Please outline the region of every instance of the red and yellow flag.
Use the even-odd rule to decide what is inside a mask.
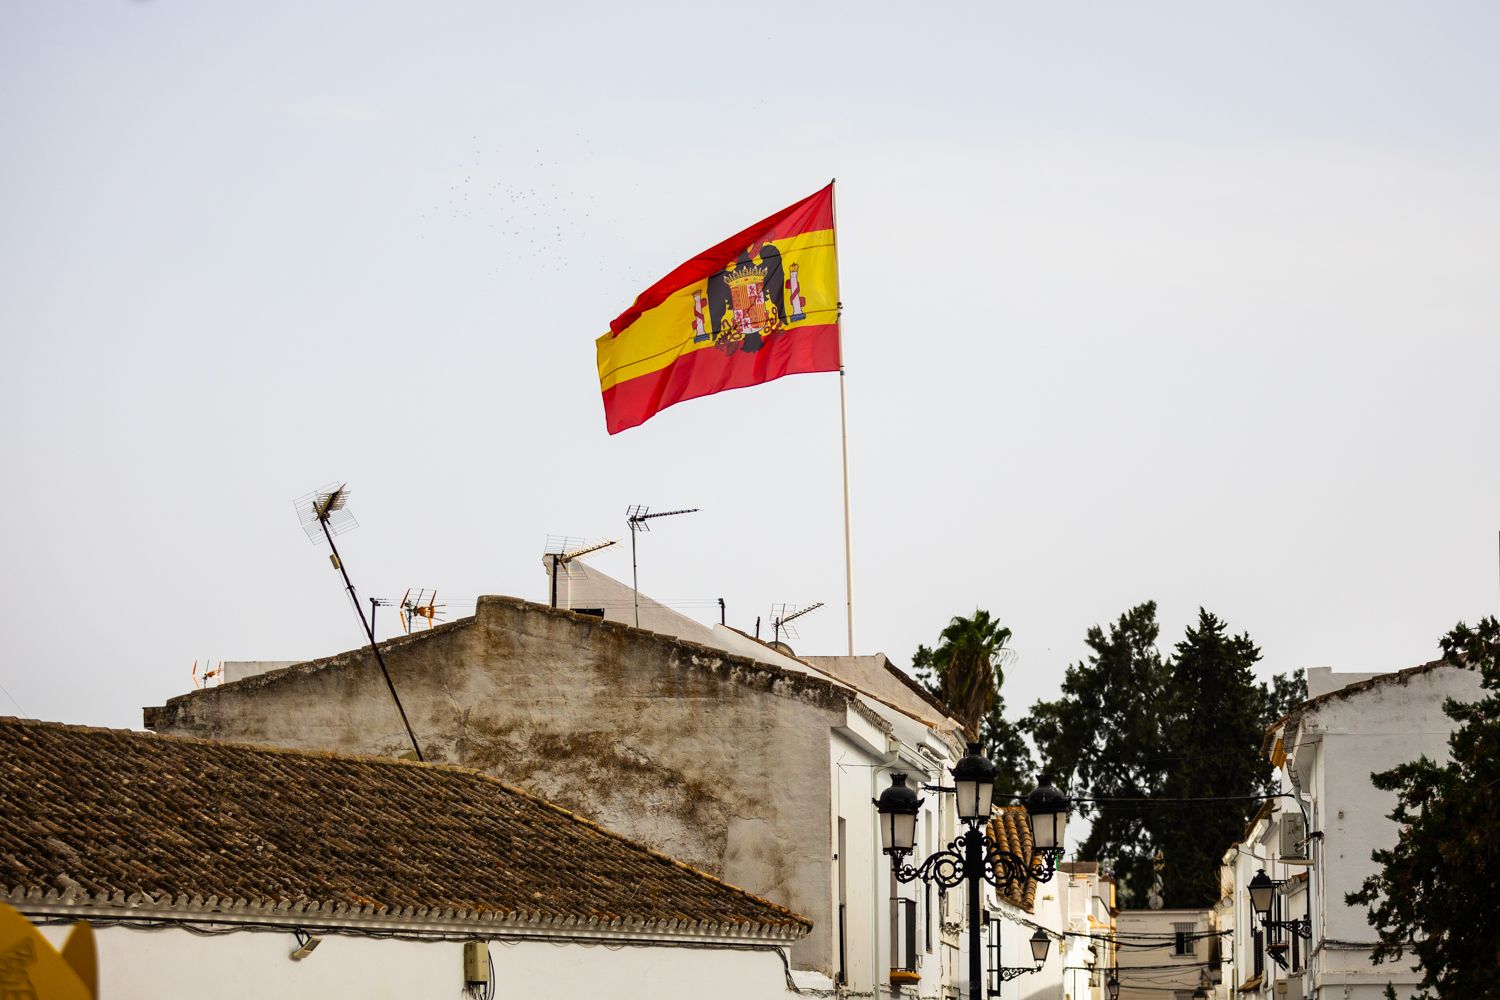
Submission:
[[[833,185],[767,218],[687,261],[643,292],[595,343],[608,432],[612,434],[638,425],[675,403],[727,390],[761,384],[792,374],[833,371],[840,368],[836,250],[833,215]]]

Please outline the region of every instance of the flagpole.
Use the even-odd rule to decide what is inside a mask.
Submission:
[[[854,656],[854,622],[852,604],[852,556],[850,514],[845,373],[842,334],[842,302],[837,304],[836,320],[839,357],[839,389],[843,494],[846,586],[846,605],[848,648],[848,655]],[[836,201],[836,190],[830,190],[830,198],[834,237],[835,259],[835,282],[837,288],[839,280],[837,242]],[[830,181],[830,189],[834,188],[836,178]]]

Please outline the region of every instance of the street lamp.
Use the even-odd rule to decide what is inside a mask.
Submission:
[[[1030,946],[1034,961],[1034,966],[1007,967],[999,964],[997,942],[996,949],[996,965],[993,971],[1000,983],[1007,982],[1022,975],[1040,972],[1045,962],[1051,943],[1051,937],[1039,926],[1029,940]],[[999,994],[997,988],[990,991],[992,996]]]
[[[1051,881],[1062,850],[1069,800],[1044,774],[1025,802],[1034,845],[1029,857],[1001,849],[984,831],[991,814],[996,768],[982,753],[978,742],[968,743],[967,753],[951,770],[955,787],[935,789],[955,795],[958,816],[968,828],[944,850],[936,852],[914,867],[905,862],[914,849],[916,818],[923,800],[906,783],[906,774],[892,774],[892,784],[875,802],[880,820],[883,852],[891,858],[893,876],[903,884],[917,879],[949,889],[968,882],[968,908],[971,939],[969,970],[972,1000],[981,1000],[983,992],[980,881],[987,881],[1002,893],[1033,878],[1039,882]],[[1032,937],[1033,956],[1043,963],[1047,945]]]
[[[1121,986],[1118,976],[1117,969],[1112,969],[1109,977],[1106,983],[1106,989],[1109,1000],[1118,1000],[1120,992]]]
[[[1271,920],[1274,892],[1286,882],[1270,879],[1262,867],[1251,881],[1247,888],[1252,907],[1260,918],[1263,927],[1268,930],[1275,928],[1288,930],[1304,940],[1309,940],[1311,936],[1310,918],[1302,918],[1291,920]]]

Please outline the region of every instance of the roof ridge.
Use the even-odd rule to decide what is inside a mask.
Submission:
[[[1411,677],[1431,671],[1443,666],[1450,666],[1465,670],[1466,666],[1445,656],[1413,666],[1393,671],[1379,672],[1360,681],[1355,681],[1298,703],[1280,718],[1267,725],[1261,753],[1268,752],[1271,735],[1290,721],[1295,716],[1300,716],[1310,709],[1318,708],[1337,698],[1346,697],[1392,682],[1403,682]]]
[[[423,640],[454,629],[473,625],[478,619],[478,609],[486,605],[498,605],[565,618],[595,628],[630,631],[675,646],[689,653],[704,654],[720,659],[728,666],[738,665],[769,673],[774,678],[790,681],[792,686],[825,691],[848,702],[856,701],[864,692],[821,675],[817,676],[788,669],[738,653],[676,636],[547,605],[508,595],[481,595],[476,602],[476,613],[409,636],[398,636],[379,643],[383,650],[390,644],[405,645],[419,637]],[[356,648],[240,679],[229,684],[200,689],[171,697],[159,708],[148,707],[143,711],[148,715],[196,700],[225,688],[255,685],[273,677],[331,667],[338,661],[369,653],[368,644]],[[764,689],[775,696],[786,697],[777,684],[770,684]]]

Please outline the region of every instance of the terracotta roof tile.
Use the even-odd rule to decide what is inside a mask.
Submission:
[[[1029,820],[1025,808],[1021,806],[1004,806],[994,809],[988,829],[989,836],[1001,849],[1025,857],[1030,857],[1033,843]],[[1038,883],[1034,878],[1028,878],[1023,885],[1014,885],[1006,892],[1002,894],[1003,898],[1028,912],[1034,912],[1035,899]]]
[[[0,894],[74,892],[96,901],[134,897],[168,905],[195,897],[245,901],[252,905],[316,905],[322,908],[365,907],[375,915],[469,913],[541,921],[613,921],[662,926],[682,923],[744,932],[758,929],[800,936],[811,922],[481,773],[457,767],[323,753],[280,750],[191,739],[0,718]]]

